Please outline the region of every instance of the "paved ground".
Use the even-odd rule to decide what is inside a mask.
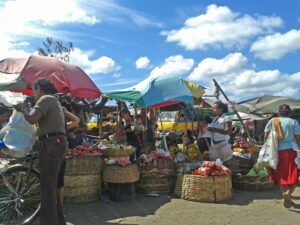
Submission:
[[[235,190],[233,199],[225,203],[219,204],[210,204],[186,201],[175,198],[171,196],[164,196],[152,198],[140,195],[133,201],[122,202],[118,203],[112,202],[105,202],[100,200],[92,203],[84,204],[66,204],[65,209],[66,215],[68,220],[76,225],[115,225],[119,224],[136,225],[231,225],[300,225],[300,185],[296,190],[294,199],[297,204],[294,208],[286,209],[282,206],[280,193],[277,186],[274,190],[265,192],[253,192],[239,191]]]

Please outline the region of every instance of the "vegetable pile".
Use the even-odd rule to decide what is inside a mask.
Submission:
[[[100,153],[100,149],[96,146],[90,146],[87,144],[82,145],[84,146],[78,146],[75,148],[71,150],[70,150],[68,154],[72,156],[76,156],[89,155],[99,155]]]
[[[230,174],[231,172],[228,168],[215,162],[209,161],[204,161],[200,167],[192,172],[193,175],[210,176],[222,176]]]

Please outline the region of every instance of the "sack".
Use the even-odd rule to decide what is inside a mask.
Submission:
[[[219,159],[223,162],[227,161],[232,158],[233,154],[230,143],[229,145],[227,140],[218,144],[212,144],[209,148],[209,154],[210,160],[215,161],[218,159]]]
[[[14,157],[18,158],[23,157],[27,154],[28,154],[36,140],[36,133],[37,131],[36,126],[29,124],[26,120],[23,114],[14,110],[14,111],[10,119],[8,124],[0,131],[0,136],[4,137],[3,138],[3,141],[7,148],[3,150],[4,153],[12,157]]]
[[[278,160],[278,139],[275,131],[271,131],[269,134],[267,139],[265,143],[262,147],[259,153],[257,164],[258,169],[259,168],[268,167],[275,169],[277,168]]]

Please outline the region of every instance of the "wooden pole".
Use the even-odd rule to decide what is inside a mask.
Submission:
[[[98,120],[99,126],[98,124],[99,128],[99,142],[101,140],[103,131],[102,126],[103,121],[101,109],[100,112],[98,116]]]
[[[250,134],[250,132],[247,126],[244,124],[242,119],[238,112],[235,108],[233,104],[232,106],[233,110],[237,116],[239,121],[240,121],[242,125],[246,132],[247,136],[249,139],[250,144],[253,144],[253,140]],[[228,97],[222,89],[215,79],[213,79],[213,81],[215,85],[223,95],[226,100],[230,103],[231,103],[231,102]]]
[[[184,152],[185,152],[187,145],[186,147],[187,143],[187,133],[188,121],[186,113],[184,117],[185,121],[185,126],[184,135],[183,144],[183,148]]]

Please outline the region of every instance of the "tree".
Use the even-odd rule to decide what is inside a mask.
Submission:
[[[73,44],[72,42],[68,42],[66,46],[61,42],[63,41],[55,40],[51,37],[47,37],[45,41],[43,41],[43,43],[44,47],[37,48],[38,54],[44,56],[55,57],[60,59],[61,61],[68,62],[70,61],[70,55],[74,50]]]

